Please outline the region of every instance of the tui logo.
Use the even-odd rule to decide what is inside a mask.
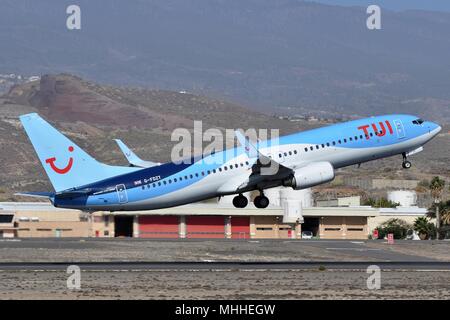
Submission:
[[[58,168],[55,164],[56,159],[57,158],[53,157],[45,160],[46,163],[48,163],[53,171],[59,174],[64,174],[68,173],[71,169],[73,164],[73,159],[71,156],[67,165],[63,168]],[[69,152],[73,152],[74,151],[74,147],[73,146],[69,146],[68,150]]]
[[[376,135],[379,137],[386,135],[388,129],[390,135],[394,134],[393,133],[393,130],[391,125],[389,121],[385,119],[384,123],[381,120],[378,124],[380,128],[381,129],[378,129],[376,124],[375,123],[371,123],[371,125],[367,124],[367,125],[360,126],[356,129],[362,130],[364,133],[367,140],[370,139],[369,130],[368,130],[370,126],[371,126]],[[386,128],[385,125],[383,124],[386,124]],[[387,126],[387,131],[386,129]]]

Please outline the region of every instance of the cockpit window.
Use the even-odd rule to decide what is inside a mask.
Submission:
[[[418,125],[419,125],[423,124],[424,120],[419,118],[420,119],[413,120],[412,123]]]

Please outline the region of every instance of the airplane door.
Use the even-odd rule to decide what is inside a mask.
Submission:
[[[124,184],[121,184],[116,186],[116,189],[118,197],[119,203],[126,203],[128,202],[128,198],[126,189]]]
[[[398,139],[406,138],[405,137],[405,133],[403,123],[402,124],[401,120],[394,120],[394,124],[396,129]]]

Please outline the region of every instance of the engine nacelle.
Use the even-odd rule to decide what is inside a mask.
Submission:
[[[296,190],[304,189],[325,183],[332,181],[335,177],[334,170],[333,166],[328,162],[320,162],[312,163],[301,168],[295,170],[294,174],[289,178],[282,182],[284,186],[289,186]]]

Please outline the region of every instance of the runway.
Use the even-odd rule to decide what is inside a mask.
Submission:
[[[255,239],[247,240],[217,239],[182,239],[172,240],[150,239],[128,239],[70,238],[30,238],[28,239],[1,239],[0,247],[1,262],[16,263],[38,263],[33,267],[39,267],[39,263],[50,263],[49,267],[57,267],[57,263],[71,263],[84,264],[88,268],[98,267],[107,268],[107,263],[114,264],[115,268],[129,267],[120,263],[139,268],[147,268],[151,269],[171,267],[175,269],[188,268],[242,268],[246,267],[259,268],[314,268],[321,265],[331,268],[362,268],[368,264],[386,263],[386,267],[396,268],[400,267],[409,268],[430,266],[442,268],[448,265],[439,261],[450,263],[450,241],[398,241],[392,246],[381,240],[352,241],[346,240],[267,240]],[[8,266],[0,264],[0,269]],[[207,264],[209,261],[216,264]],[[95,263],[106,263],[101,265]]]
[[[312,240],[234,240],[230,239],[214,240],[206,239],[202,240],[184,239],[173,240],[151,239],[44,239],[13,239],[0,241],[0,299],[172,299],[356,299],[450,299],[450,241],[397,241],[391,246],[384,241]],[[76,265],[80,268],[81,290],[69,290],[66,283],[71,274],[66,272],[69,265]],[[372,274],[367,268],[374,265],[381,269],[381,290],[368,290],[367,281]]]
[[[144,271],[148,270],[169,271],[194,271],[198,270],[209,271],[246,271],[257,270],[261,271],[270,270],[365,270],[370,266],[376,265],[382,270],[394,270],[435,271],[450,271],[450,262],[436,261],[380,261],[376,262],[358,261],[284,261],[266,262],[262,261],[240,262],[235,261],[225,262],[217,262],[205,261],[201,262],[191,261],[156,262],[136,261],[125,261],[123,262],[55,262],[51,263],[45,262],[31,262],[27,263],[15,262],[4,262],[0,263],[0,271],[52,271],[65,270],[68,266],[73,265],[79,266],[81,270],[92,271]]]

